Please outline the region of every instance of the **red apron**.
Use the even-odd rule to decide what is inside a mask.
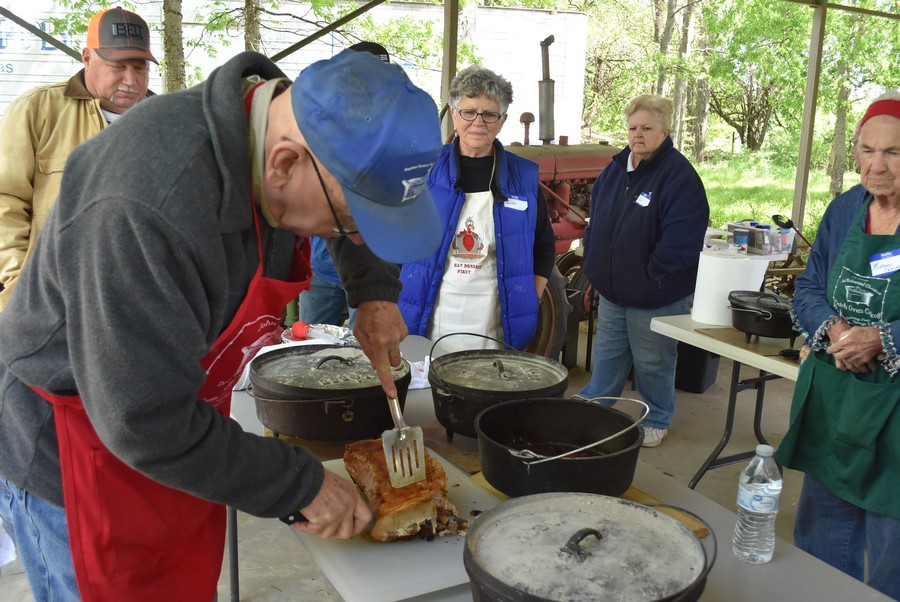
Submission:
[[[128,467],[106,449],[92,427],[79,396],[57,396],[35,389],[38,394],[54,404],[68,532],[79,592],[85,602],[115,602],[157,600],[194,602],[214,600],[222,564],[225,532],[225,507],[158,483]],[[311,276],[308,241],[296,250],[291,279],[283,281],[262,277],[262,253],[257,216],[253,210],[261,263],[235,316],[201,362],[208,376],[198,395],[226,416],[230,411],[231,392],[242,371],[260,347],[279,342],[282,309],[308,287]]]

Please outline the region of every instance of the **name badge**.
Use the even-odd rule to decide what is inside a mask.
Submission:
[[[635,201],[638,205],[642,207],[646,207],[650,204],[651,200],[651,194],[653,194],[649,192],[645,192],[640,194],[640,195]]]
[[[511,196],[504,203],[504,207],[520,211],[525,211],[527,208],[527,200]]]
[[[900,249],[896,249],[889,251],[875,254],[870,257],[870,262],[871,272],[873,276],[878,277],[886,276],[894,273],[900,270]]]

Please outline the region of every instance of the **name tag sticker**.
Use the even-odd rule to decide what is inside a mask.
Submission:
[[[889,251],[875,254],[870,257],[870,264],[872,275],[876,277],[886,276],[894,273],[900,270],[900,249],[897,249]]]
[[[510,196],[504,203],[504,207],[520,211],[525,211],[527,208],[527,201],[525,200]]]
[[[634,201],[641,207],[646,207],[650,204],[651,200],[650,195],[652,194],[644,192]]]

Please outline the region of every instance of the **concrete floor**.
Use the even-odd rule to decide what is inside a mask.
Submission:
[[[239,556],[241,601],[341,600],[340,596],[319,570],[289,529],[281,528],[276,521],[238,514]],[[716,382],[701,395],[677,391],[677,408],[669,434],[659,448],[641,450],[640,459],[686,485],[722,436],[732,365],[730,360],[721,359]],[[782,379],[767,382],[762,430],[771,444],[778,446],[787,428],[793,383]],[[734,510],[738,476],[744,462],[711,470],[699,483],[695,490],[730,510]],[[752,428],[755,392],[746,391],[739,394],[735,429],[725,454],[751,450],[756,443]],[[785,473],[785,486],[776,528],[780,537],[792,542],[792,528],[802,475],[790,470]],[[21,564],[17,561],[0,569],[0,600],[33,601]],[[569,395],[576,393],[591,376],[584,369],[585,337],[582,332],[579,342],[578,364],[570,371]],[[219,600],[230,600],[228,554],[219,586]],[[723,553],[729,553],[731,533],[717,533]],[[288,552],[296,557],[296,562],[286,567],[282,557]],[[742,378],[754,376],[755,372],[744,367]],[[260,520],[274,527],[259,529]],[[638,395],[626,389],[624,396]]]

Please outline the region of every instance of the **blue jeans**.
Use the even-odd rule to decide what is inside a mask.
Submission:
[[[807,474],[804,478],[796,515],[794,529],[795,545],[836,568],[862,581],[865,574],[866,553],[868,557],[868,585],[893,598],[900,600],[900,519],[870,512],[843,500],[835,495],[821,483]]]
[[[347,310],[349,315],[348,326],[353,327],[356,312],[356,308],[348,308],[346,292],[341,285],[330,281],[314,273],[309,289],[300,294],[300,320],[309,324],[329,324],[341,326],[344,324],[344,311]]]
[[[28,581],[35,599],[42,602],[76,602],[81,600],[77,587],[67,531],[67,525],[64,508],[60,507],[17,487],[0,476],[0,514],[11,531],[10,535],[15,540],[17,552],[27,573]]]
[[[591,379],[578,395],[585,398],[600,397],[618,397],[622,394],[630,369],[634,366],[635,384],[644,401],[650,406],[650,413],[644,422],[645,426],[660,429],[669,429],[675,409],[675,373],[677,358],[677,340],[651,331],[650,322],[653,317],[686,314],[690,312],[693,294],[669,305],[653,309],[628,308],[612,303],[601,296],[599,300],[597,323]]]

